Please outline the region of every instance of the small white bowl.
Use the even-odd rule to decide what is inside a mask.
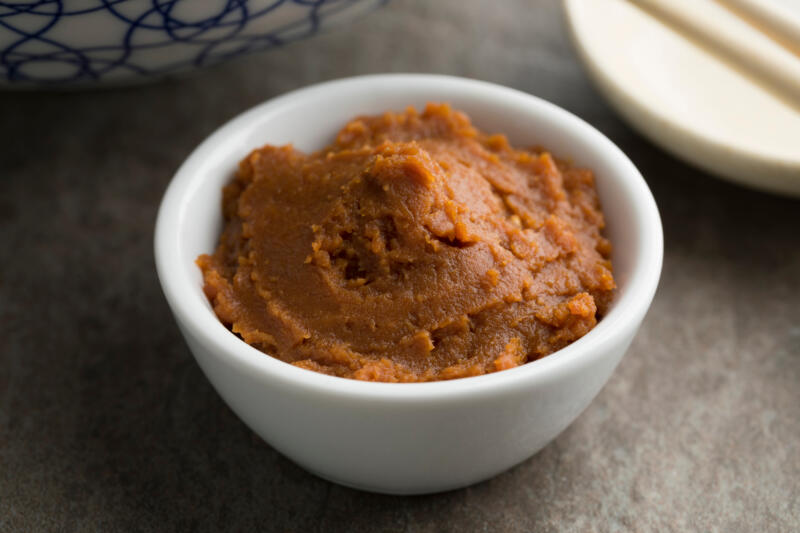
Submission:
[[[188,345],[211,383],[242,420],[278,451],[310,471],[335,482],[365,490],[401,494],[431,493],[466,486],[496,475],[530,457],[565,429],[586,407],[604,385],[631,342],[652,300],[660,276],[663,242],[659,214],[650,191],[634,165],[611,141],[579,118],[534,96],[488,83],[445,76],[400,74],[357,77],[311,86],[274,99],[249,110],[220,128],[196,149],[177,172],[161,204],[155,232],[156,265],[163,290]],[[594,170],[608,225],[607,234],[614,246],[613,263],[619,290],[608,314],[586,336],[550,356],[507,371],[459,380],[412,384],[371,383],[333,377],[294,367],[248,346],[219,322],[202,290],[201,274],[194,261],[199,254],[214,251],[221,229],[221,187],[231,179],[239,161],[255,146],[292,143],[301,150],[316,150],[333,140],[334,133],[353,116],[422,106],[429,101],[448,102],[467,113],[483,131],[506,133],[515,146],[542,145],[557,155]]]

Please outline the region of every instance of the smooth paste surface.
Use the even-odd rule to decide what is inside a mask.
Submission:
[[[462,378],[511,368],[552,353],[586,334],[606,310],[615,287],[610,260],[611,244],[600,234],[604,224],[591,170],[573,168],[543,151],[515,150],[502,135],[487,135],[474,128],[466,116],[443,104],[429,104],[421,114],[414,110],[357,118],[344,126],[331,146],[308,155],[287,146],[266,146],[252,152],[240,164],[235,180],[225,187],[223,197],[224,230],[215,254],[198,257],[207,295],[221,321],[246,342],[272,356],[305,369],[362,380],[410,382]]]

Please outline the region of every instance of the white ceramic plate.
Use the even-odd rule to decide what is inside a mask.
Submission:
[[[605,97],[629,123],[654,142],[676,156],[720,177],[763,190],[800,197],[800,110],[784,102],[732,67],[626,0],[565,0],[567,18],[576,48],[591,77]]]

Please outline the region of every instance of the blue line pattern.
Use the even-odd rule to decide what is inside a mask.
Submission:
[[[125,81],[132,78],[157,77],[168,73],[206,66],[242,54],[261,51],[314,35],[326,25],[385,3],[389,0],[29,0],[0,1],[0,84],[25,85],[55,85],[86,84],[98,81]]]

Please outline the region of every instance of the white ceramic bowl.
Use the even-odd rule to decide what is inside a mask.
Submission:
[[[604,385],[634,337],[656,290],[662,263],[662,229],[654,199],[637,169],[613,143],[584,121],[547,102],[512,89],[477,81],[436,75],[381,75],[345,79],[302,89],[261,104],[224,125],[197,148],[177,172],[166,193],[159,212],[155,236],[156,263],[163,290],[188,345],[210,381],[236,414],[275,449],[310,471],[338,483],[370,491],[405,494],[435,492],[466,486],[496,475],[530,457],[566,428],[586,407]],[[219,322],[203,293],[201,275],[193,260],[200,254],[214,251],[222,225],[220,202],[222,186],[231,179],[239,160],[256,146],[293,142],[301,150],[319,149],[332,140],[335,132],[353,116],[423,105],[429,101],[445,101],[464,111],[486,132],[505,132],[517,146],[543,145],[556,154],[593,169],[608,224],[607,232],[614,246],[613,263],[619,290],[610,311],[589,334],[553,355],[507,371],[459,380],[414,384],[371,383],[333,377],[294,367],[246,345]]]

